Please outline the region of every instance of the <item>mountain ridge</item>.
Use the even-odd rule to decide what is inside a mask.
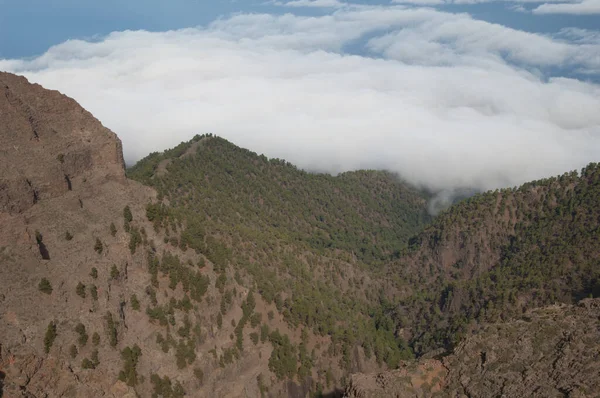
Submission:
[[[384,379],[401,385],[410,372],[388,378],[386,369],[417,369],[427,376],[431,365],[435,372],[421,396],[462,394],[485,397],[480,383],[501,386],[505,379],[507,396],[518,396],[518,380],[504,371],[518,362],[495,354],[520,347],[513,339],[495,335],[496,345],[488,343],[491,328],[506,329],[528,314],[553,310],[553,302],[575,303],[587,295],[597,296],[600,277],[597,262],[600,168],[592,163],[582,171],[476,196],[456,204],[432,220],[427,213],[428,194],[406,185],[389,173],[377,171],[348,172],[336,177],[306,173],[279,159],[267,159],[213,136],[199,136],[161,154],[155,153],[125,172],[119,139],[71,99],[6,73],[0,75],[5,95],[0,97],[0,139],[22,150],[3,149],[0,157],[0,396],[180,397],[184,396],[265,397],[340,396],[361,387],[353,373],[385,374]],[[543,322],[558,340],[548,339],[548,360],[559,358],[550,348],[560,346],[562,331],[573,336],[566,346],[596,352],[599,340],[596,299],[557,309],[557,315],[573,310],[580,315],[571,325],[560,322],[560,316]],[[597,389],[598,369],[590,365],[579,376],[566,372],[561,377],[571,390],[589,397]],[[533,380],[543,380],[545,370],[523,361]],[[482,352],[490,353],[485,362],[499,364],[480,375]],[[435,363],[439,357],[468,359],[468,367],[450,359]],[[590,325],[582,335],[570,331],[578,324]],[[530,339],[534,329],[524,328],[523,335]],[[458,378],[442,377],[444,369]]]

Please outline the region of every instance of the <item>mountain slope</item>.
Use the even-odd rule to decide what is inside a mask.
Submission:
[[[400,366],[400,380],[380,379],[403,387],[408,376],[426,397],[435,391],[480,396],[483,387],[517,397],[522,385],[553,394],[594,394],[597,389],[597,301],[582,301],[579,306],[537,310],[520,320],[524,311],[556,302],[570,303],[599,293],[598,240],[600,166],[593,164],[583,170],[505,190],[482,194],[456,204],[432,221],[425,211],[428,196],[386,172],[362,171],[333,176],[306,173],[283,161],[259,156],[215,136],[199,136],[166,152],[152,154],[125,173],[119,139],[71,99],[10,74],[0,73],[4,96],[0,96],[0,155],[0,396],[146,397],[218,396],[275,397],[339,396],[351,373],[383,371]],[[541,331],[547,340],[536,340]]]
[[[128,170],[129,177],[155,187],[161,196],[167,197],[172,206],[199,209],[205,216],[202,221],[210,228],[218,228],[221,232],[247,234],[249,239],[256,238],[241,227],[247,225],[256,233],[271,231],[287,242],[303,242],[310,250],[338,249],[352,253],[359,261],[370,264],[386,261],[397,252],[404,242],[429,222],[430,218],[425,210],[426,195],[404,184],[391,174],[380,171],[362,171],[345,173],[335,177],[325,174],[307,173],[282,160],[267,158],[238,147],[219,137],[197,136],[192,140],[162,154],[152,154]],[[237,224],[232,231],[231,224]]]
[[[171,166],[155,165],[169,191],[157,184],[158,192],[125,177],[119,139],[72,100],[9,74],[0,75],[5,95],[0,98],[1,140],[10,144],[1,154],[0,197],[0,366],[1,390],[8,396],[181,396],[186,393],[192,396],[305,396],[311,392],[336,393],[350,370],[378,370],[376,359],[393,364],[412,354],[378,319],[376,286],[369,275],[403,246],[399,242],[428,222],[423,195],[382,172],[354,173],[336,178],[306,174],[280,161],[267,161],[254,173],[262,192],[244,191],[245,184],[218,154],[243,153],[236,170],[249,173],[240,167],[259,158],[214,137],[202,143],[215,146],[209,174],[180,172],[172,166],[198,163],[199,156],[176,156]],[[233,174],[238,185],[228,185],[218,178]],[[310,214],[296,213],[306,203],[313,203]],[[294,190],[281,189],[274,194],[269,189],[295,184]],[[328,219],[334,208],[341,209],[335,218]],[[288,207],[277,205],[286,198]]]
[[[399,327],[411,329],[411,343],[417,352],[422,353],[441,346],[449,347],[461,337],[471,321],[497,321],[518,315],[527,309],[558,302],[571,303],[589,296],[597,297],[600,293],[599,245],[600,241],[600,166],[591,163],[579,173],[575,172],[525,184],[518,188],[501,190],[477,195],[452,207],[436,219],[434,223],[411,240],[411,248],[395,263],[390,265],[387,271],[398,277],[408,293],[398,302],[396,317]]]
[[[155,187],[168,206],[149,205],[148,212],[158,231],[164,229],[172,236],[172,244],[194,249],[222,267],[223,273],[230,265],[249,286],[256,285],[257,290],[267,303],[274,303],[291,328],[306,326],[319,336],[332,338],[329,355],[343,355],[342,366],[348,371],[354,366],[353,351],[357,345],[366,349],[368,357],[372,351],[379,362],[384,361],[393,366],[402,358],[411,356],[404,343],[396,338],[381,317],[376,280],[377,267],[397,255],[410,235],[424,226],[429,220],[426,210],[426,196],[385,172],[365,171],[346,173],[336,177],[306,173],[281,160],[267,158],[237,147],[221,138],[197,135],[194,139],[162,154],[152,154],[127,171],[130,177]],[[179,222],[185,226],[178,237],[172,235],[170,225]]]
[[[594,397],[600,390],[600,362],[598,356],[600,345],[600,299],[585,299],[576,306],[566,305],[545,307],[529,311],[519,319],[501,323],[483,325],[457,346],[454,353],[440,360],[424,360],[417,363],[404,364],[399,370],[376,374],[352,376],[346,394],[347,398],[381,398],[393,396],[484,397],[496,396],[511,397],[537,396],[542,397]]]

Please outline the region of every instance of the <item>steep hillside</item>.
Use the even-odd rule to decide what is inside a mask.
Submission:
[[[600,299],[585,299],[576,306],[567,305],[551,306],[529,311],[520,318],[505,323],[487,324],[481,326],[456,347],[454,353],[440,360],[429,359],[414,363],[403,363],[399,370],[366,375],[352,375],[345,396],[349,398],[383,398],[399,396],[424,397],[479,397],[486,398],[491,396],[514,397],[596,397],[600,389],[600,362],[597,357],[600,347]]]
[[[396,177],[384,171],[362,171],[345,173],[335,177],[325,174],[307,173],[280,159],[269,159],[233,145],[220,137],[197,136],[192,140],[162,154],[153,153],[128,170],[129,177],[154,187],[175,208],[192,210],[207,230],[236,235],[245,240],[262,240],[272,238],[282,243],[300,245],[310,250],[322,252],[344,251],[360,262],[373,265],[387,261],[405,245],[409,237],[420,231],[431,219],[425,210],[426,195],[402,182]]]
[[[158,203],[147,206],[147,215],[154,223],[156,230],[165,231],[173,245],[194,249],[219,266],[224,276],[229,266],[244,285],[256,287],[257,291],[268,304],[274,303],[290,328],[307,327],[318,336],[332,339],[331,345],[322,348],[329,358],[342,355],[342,367],[347,371],[355,367],[355,347],[362,345],[368,358],[373,352],[378,362],[394,366],[400,359],[412,356],[404,343],[392,334],[379,309],[380,285],[377,281],[377,268],[397,255],[406,244],[408,237],[428,222],[425,196],[388,173],[373,171],[347,173],[337,176],[306,173],[281,160],[267,158],[237,147],[223,139],[209,135],[196,138],[162,154],[152,154],[127,172],[130,177],[155,187],[166,206]],[[223,276],[223,289],[228,289],[228,283]],[[179,229],[173,229],[177,224],[184,225]]]
[[[400,259],[388,267],[387,272],[395,278],[404,294],[397,302],[394,318],[418,354],[440,347],[450,347],[459,340],[472,322],[505,320],[520,314],[527,309],[558,302],[571,303],[586,297],[600,295],[600,223],[600,166],[591,164],[579,172],[570,172],[560,176],[525,184],[518,188],[501,190],[477,195],[454,206],[437,218],[433,224],[411,239],[411,246]]]
[[[5,145],[0,158],[0,390],[7,396],[216,396],[278,396],[303,397],[312,392],[336,394],[349,371],[371,371],[413,355],[383,324],[373,272],[400,251],[408,237],[430,220],[425,211],[426,197],[383,172],[358,172],[335,177],[306,174],[279,160],[266,160],[214,137],[197,140],[141,163],[131,173],[157,190],[125,178],[120,140],[70,98],[28,83],[24,78],[2,73],[0,77],[5,96],[0,97],[0,139]],[[150,164],[150,175],[143,171],[143,164]]]

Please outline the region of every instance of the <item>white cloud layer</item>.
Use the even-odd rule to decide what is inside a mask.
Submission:
[[[391,0],[392,3],[397,4],[407,4],[423,6],[448,5],[468,5],[486,3],[496,2],[519,3],[564,3],[575,2],[578,0]],[[300,0],[303,1],[309,1],[307,0]]]
[[[310,17],[242,14],[216,21],[208,27],[157,33],[141,31],[116,32],[98,42],[68,41],[31,60],[0,60],[0,69],[20,73],[35,81],[74,97],[122,138],[127,162],[133,162],[153,151],[164,150],[197,133],[212,132],[266,156],[284,158],[305,169],[335,172],[364,168],[384,168],[396,171],[409,180],[438,190],[468,186],[483,189],[514,185],[533,179],[561,173],[600,159],[600,85],[559,77],[548,79],[541,77],[543,68],[571,68],[594,74],[600,70],[600,45],[591,31],[566,31],[557,38],[528,33],[472,19],[467,15],[392,6],[343,8],[323,17]],[[364,45],[370,56],[347,55],[342,49]]]
[[[594,14],[600,14],[600,0],[584,0],[580,2],[554,4],[544,3],[532,10],[533,14],[573,14],[577,15]]]
[[[342,7],[346,4],[337,0],[293,0],[285,2],[277,1],[272,2],[272,4],[280,6],[291,7],[304,7],[327,8],[338,8]]]

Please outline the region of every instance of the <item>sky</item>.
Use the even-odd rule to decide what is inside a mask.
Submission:
[[[167,149],[199,133],[214,133],[252,151],[287,160],[306,170],[335,173],[363,168],[390,169],[411,182],[433,190],[451,191],[459,188],[492,189],[506,187],[580,168],[600,158],[600,0],[407,0],[344,2],[337,0],[226,1],[172,0],[168,2],[155,0],[0,0],[0,70],[21,74],[47,88],[56,89],[74,98],[122,138],[128,165],[151,152]]]

